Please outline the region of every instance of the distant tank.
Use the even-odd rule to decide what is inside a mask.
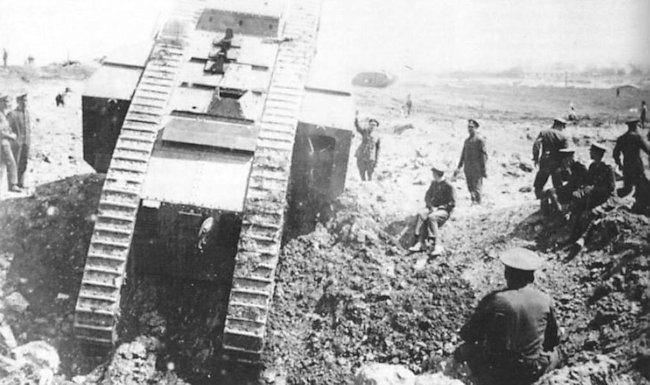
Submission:
[[[361,72],[355,75],[352,80],[352,84],[356,86],[364,87],[383,88],[387,87],[393,84],[396,80],[396,76],[390,73],[383,71],[379,72]]]
[[[230,291],[222,337],[222,349],[240,361],[260,360],[274,285],[274,277],[289,205],[308,195],[328,202],[344,190],[355,112],[350,91],[333,85],[327,71],[321,71],[315,51],[321,1],[303,0],[284,5],[268,0],[183,0],[149,47],[123,50],[107,58],[88,82],[82,98],[84,159],[98,172],[106,174],[77,303],[74,327],[78,338],[92,345],[112,346],[119,338],[120,304],[128,273],[166,275],[196,280],[230,280]],[[231,261],[232,271],[220,271],[223,259]]]

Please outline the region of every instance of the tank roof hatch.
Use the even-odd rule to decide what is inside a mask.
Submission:
[[[255,152],[257,136],[257,128],[253,125],[246,125],[214,120],[200,120],[189,118],[174,116],[165,126],[162,136],[163,142],[169,142],[201,146],[216,147],[231,150],[250,152]]]

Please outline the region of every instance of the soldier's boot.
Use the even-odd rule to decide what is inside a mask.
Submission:
[[[542,197],[540,200],[540,210],[542,215],[546,217],[550,215],[551,213],[551,208],[548,201],[546,197]]]
[[[418,252],[422,251],[424,247],[422,242],[418,240],[415,244],[408,249],[411,252]]]
[[[437,242],[435,245],[433,250],[431,254],[433,256],[438,256],[443,254],[444,252],[444,248],[441,244]]]
[[[23,192],[23,189],[17,184],[12,184],[9,188],[8,190],[11,192],[19,193]]]

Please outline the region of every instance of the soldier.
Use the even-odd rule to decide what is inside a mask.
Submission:
[[[532,251],[521,248],[512,248],[501,253],[500,260],[505,266],[504,274],[508,288],[490,293],[480,301],[475,312],[461,330],[460,335],[464,343],[455,350],[452,363],[445,369],[448,373],[456,370],[460,362],[466,362],[480,384],[519,385],[532,384],[545,373],[560,366],[562,355],[559,346],[560,340],[559,331],[554,312],[553,300],[548,295],[532,287],[534,280],[534,271],[541,267],[543,261]]]
[[[434,246],[433,255],[437,255],[441,254],[443,250],[439,235],[439,227],[443,225],[449,217],[455,206],[455,192],[454,188],[444,177],[444,171],[438,168],[434,167],[430,170],[433,172],[433,180],[425,195],[425,200],[426,209],[421,212],[417,215],[415,226],[415,234],[414,245],[408,249],[412,252],[421,251],[427,247],[428,240],[432,242]]]
[[[66,87],[64,91],[61,93],[57,94],[55,98],[55,102],[57,107],[65,107],[65,100],[71,91],[70,87]]]
[[[8,95],[0,93],[0,158],[2,162],[0,165],[0,179],[2,179],[2,175],[4,172],[4,168],[6,167],[8,176],[7,179],[9,192],[22,192],[17,183],[17,171],[16,162],[11,148],[16,140],[16,136],[13,132],[5,115],[6,110],[9,108],[9,99]]]
[[[17,179],[19,188],[25,188],[25,174],[30,151],[31,135],[31,123],[30,114],[28,110],[28,97],[27,93],[23,93],[16,98],[18,106],[6,116],[7,117],[13,132],[17,138],[12,147],[12,151],[17,164],[17,170],[18,174]]]
[[[647,121],[647,108],[645,100],[644,99],[641,103],[640,116],[640,121],[641,127],[645,129],[645,124]]]
[[[486,151],[484,139],[478,136],[476,131],[479,127],[478,121],[469,118],[467,129],[468,127],[469,136],[464,143],[457,169],[454,173],[455,177],[464,165],[464,170],[467,186],[471,196],[472,203],[481,204],[482,179],[487,177],[486,170],[486,164],[488,156]]]
[[[638,195],[639,185],[644,178],[645,180],[644,167],[640,152],[641,150],[650,155],[650,147],[643,137],[638,133],[639,120],[634,119],[626,122],[628,128],[627,132],[618,138],[613,153],[613,157],[617,166],[623,171],[623,188],[618,190],[618,196],[623,197],[627,195],[631,192],[633,187],[637,187],[635,195]],[[623,156],[623,161],[621,161],[621,153]]]
[[[550,175],[554,187],[557,188],[561,185],[560,164],[560,157],[559,150],[568,146],[567,139],[562,132],[566,126],[566,121],[560,118],[556,118],[551,129],[542,130],[535,141],[533,147],[533,159],[535,166],[539,166],[534,182],[535,194],[538,199],[542,199],[543,189]]]
[[[7,66],[8,57],[8,53],[6,49],[4,47],[3,49],[3,67],[6,68]]]
[[[406,117],[408,117],[411,115],[412,111],[412,101],[411,96],[412,95],[408,94],[405,102],[404,109]]]
[[[375,119],[369,119],[367,127],[361,127],[358,120],[358,110],[355,116],[355,127],[357,131],[362,137],[362,141],[355,153],[357,160],[357,164],[362,181],[372,180],[372,175],[377,164],[380,147],[380,140],[372,135],[374,131],[379,125],[379,122]]]
[[[584,245],[584,237],[588,231],[590,223],[594,220],[595,216],[598,212],[611,210],[616,204],[615,195],[615,180],[614,169],[609,165],[602,161],[606,148],[598,144],[592,144],[590,148],[590,156],[593,161],[589,167],[586,179],[585,186],[575,191],[573,194],[571,205],[571,216],[576,219],[572,231],[573,239],[578,239],[575,244],[581,247]],[[601,210],[594,210],[599,207]]]
[[[552,188],[545,191],[545,197],[543,200],[542,208],[546,204],[549,209],[561,214],[563,213],[562,205],[570,204],[572,198],[572,194],[586,183],[587,169],[581,162],[575,161],[574,157],[575,149],[566,148],[559,150],[561,159],[562,180],[567,182],[557,188]],[[568,214],[566,219],[568,219]]]

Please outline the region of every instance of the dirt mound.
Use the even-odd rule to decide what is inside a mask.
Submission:
[[[75,301],[82,275],[86,252],[92,229],[102,178],[96,174],[70,178],[37,187],[33,196],[0,201],[0,242],[8,267],[6,279],[2,280],[3,304],[20,304],[14,311],[5,311],[6,320],[12,327],[19,344],[35,340],[43,340],[53,345],[61,356],[63,374],[70,374],[80,370],[90,370],[96,363],[92,358],[84,359],[84,355],[74,338],[72,329]]]
[[[134,384],[186,385],[187,383],[177,377],[173,366],[167,366],[161,370],[157,370],[157,352],[162,346],[156,338],[140,336],[132,342],[120,345],[113,354],[109,363],[98,367],[91,373],[85,376],[78,376],[74,378],[75,383],[107,385]]]
[[[372,203],[349,193],[339,200],[328,223],[317,227],[315,232],[289,242],[283,250],[268,340],[269,365],[280,370],[290,383],[349,383],[351,374],[364,362],[379,362],[403,365],[420,374],[428,356],[433,356],[434,363],[447,357],[459,342],[456,333],[482,295],[499,287],[503,268],[495,261],[499,250],[515,245],[541,250],[548,264],[538,275],[538,285],[555,298],[559,321],[565,332],[564,347],[569,356],[569,368],[542,384],[577,378],[594,383],[643,383],[648,360],[648,264],[647,260],[650,225],[647,218],[622,209],[610,213],[593,227],[584,252],[573,259],[566,259],[567,252],[560,246],[568,230],[559,223],[549,223],[537,212],[534,205],[456,218],[443,228],[447,235],[448,255],[418,265],[421,255],[406,255],[399,241],[408,239],[411,230],[407,219],[390,223],[375,211]]]
[[[281,368],[290,383],[345,383],[351,381],[351,374],[364,362],[403,364],[415,373],[420,373],[424,362],[433,354],[442,357],[454,348],[456,342],[456,329],[467,316],[474,294],[467,282],[460,278],[460,269],[449,265],[443,260],[432,263],[420,270],[415,269],[413,257],[406,256],[394,242],[394,236],[380,229],[381,222],[368,215],[367,209],[354,205],[335,216],[328,225],[330,232],[323,226],[318,226],[315,232],[289,242],[284,248],[278,273],[268,346],[269,357],[274,361],[267,363]]]

